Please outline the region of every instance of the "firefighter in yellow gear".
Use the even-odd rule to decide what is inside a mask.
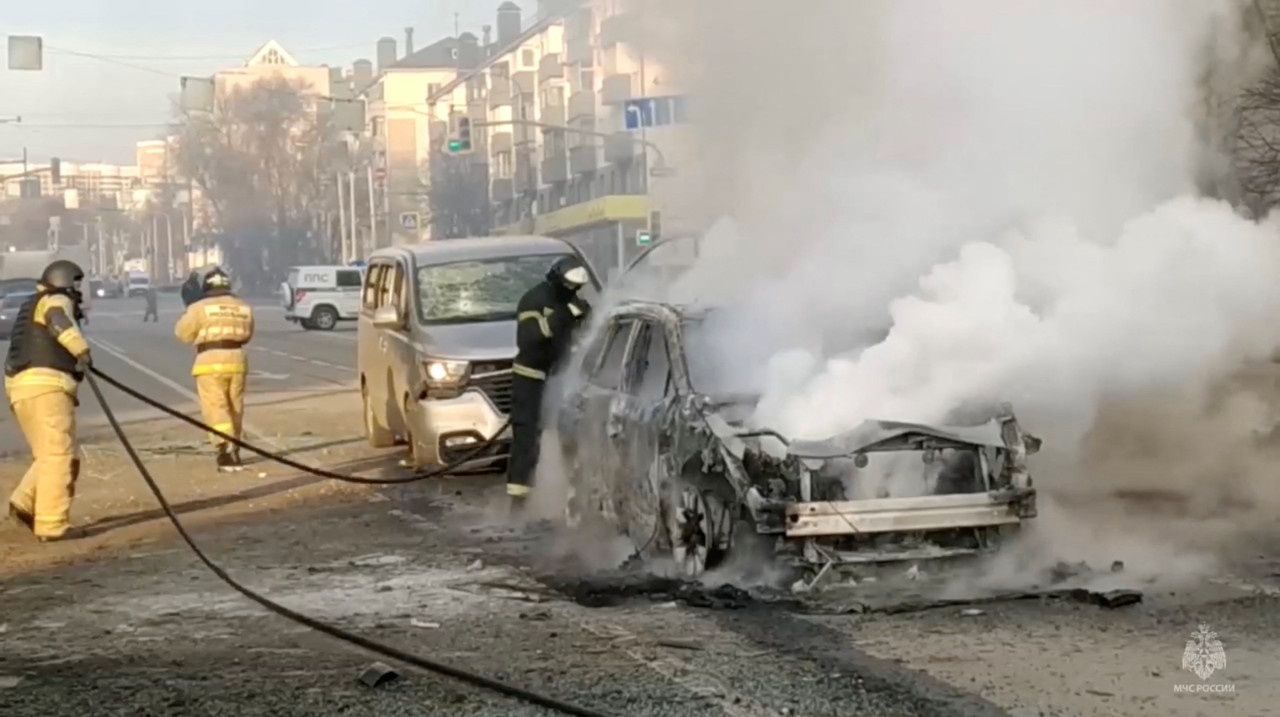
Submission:
[[[33,462],[9,500],[9,514],[27,526],[42,543],[73,537],[70,526],[70,511],[80,468],[76,438],[75,414],[78,387],[91,363],[88,343],[76,324],[81,315],[83,269],[73,262],[61,259],[50,264],[41,275],[36,291],[20,308],[14,322],[5,368],[5,388],[11,409],[33,454]]]
[[[181,342],[196,346],[196,356],[192,370],[205,423],[212,428],[239,439],[242,434],[246,375],[248,370],[245,346],[253,338],[254,322],[252,307],[231,292],[230,277],[221,269],[216,267],[203,276],[201,297],[189,305],[175,326],[175,335]],[[232,471],[242,468],[239,449],[214,433],[209,437],[217,450],[216,464],[220,471]]]

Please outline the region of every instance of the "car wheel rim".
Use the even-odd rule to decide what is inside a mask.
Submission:
[[[332,328],[335,322],[331,315],[327,313],[322,313],[319,317],[317,321],[321,328],[328,329]]]
[[[708,540],[711,531],[706,502],[699,492],[691,488],[682,488],[676,503],[673,507],[669,522],[672,545],[672,556],[679,571],[687,577],[696,577],[705,571],[709,553]]]

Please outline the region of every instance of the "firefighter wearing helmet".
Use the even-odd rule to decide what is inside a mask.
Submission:
[[[576,256],[564,256],[557,260],[548,272],[544,280],[523,295],[517,307],[517,355],[513,368],[511,423],[512,440],[508,465],[507,491],[515,506],[520,506],[529,493],[539,456],[542,404],[546,380],[560,365],[569,352],[575,330],[587,321],[590,305],[577,294],[589,282],[590,276],[582,262]]]
[[[41,275],[36,291],[20,308],[14,322],[5,368],[5,388],[9,403],[33,455],[33,462],[9,500],[10,515],[25,525],[42,543],[72,537],[70,526],[70,510],[80,467],[76,438],[75,416],[78,386],[91,363],[89,345],[76,324],[81,314],[83,270],[76,263],[61,259],[50,264]]]
[[[242,433],[245,384],[248,369],[245,346],[253,338],[254,322],[252,307],[232,293],[230,276],[218,266],[203,275],[201,297],[188,305],[175,327],[175,335],[182,343],[195,345],[196,355],[192,370],[205,423],[212,428],[239,439]],[[209,437],[217,451],[216,464],[219,471],[237,470],[242,467],[239,448],[214,433]]]

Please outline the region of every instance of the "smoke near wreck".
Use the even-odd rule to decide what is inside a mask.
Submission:
[[[733,218],[708,234],[701,259],[671,290],[673,297],[731,307],[717,325],[718,365],[762,394],[756,421],[794,436],[819,437],[846,430],[868,417],[930,421],[970,401],[1010,401],[1025,425],[1046,440],[1036,468],[1040,485],[1084,501],[1096,493],[1180,494],[1200,506],[1280,504],[1263,473],[1253,434],[1270,423],[1269,395],[1231,381],[1248,360],[1267,358],[1280,328],[1280,267],[1274,222],[1250,222],[1207,193],[1229,194],[1220,109],[1260,68],[1260,49],[1245,39],[1244,3],[1225,0],[1136,0],[1124,3],[991,0],[963,3],[920,0],[802,3],[651,0],[645,4],[651,44],[696,99],[703,169],[681,191]]]

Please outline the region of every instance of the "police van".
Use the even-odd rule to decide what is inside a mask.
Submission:
[[[281,286],[282,302],[284,306],[286,319],[308,329],[332,330],[341,321],[353,321],[359,318],[364,271],[361,267],[331,265],[327,266],[302,266],[290,268],[286,282]]]

